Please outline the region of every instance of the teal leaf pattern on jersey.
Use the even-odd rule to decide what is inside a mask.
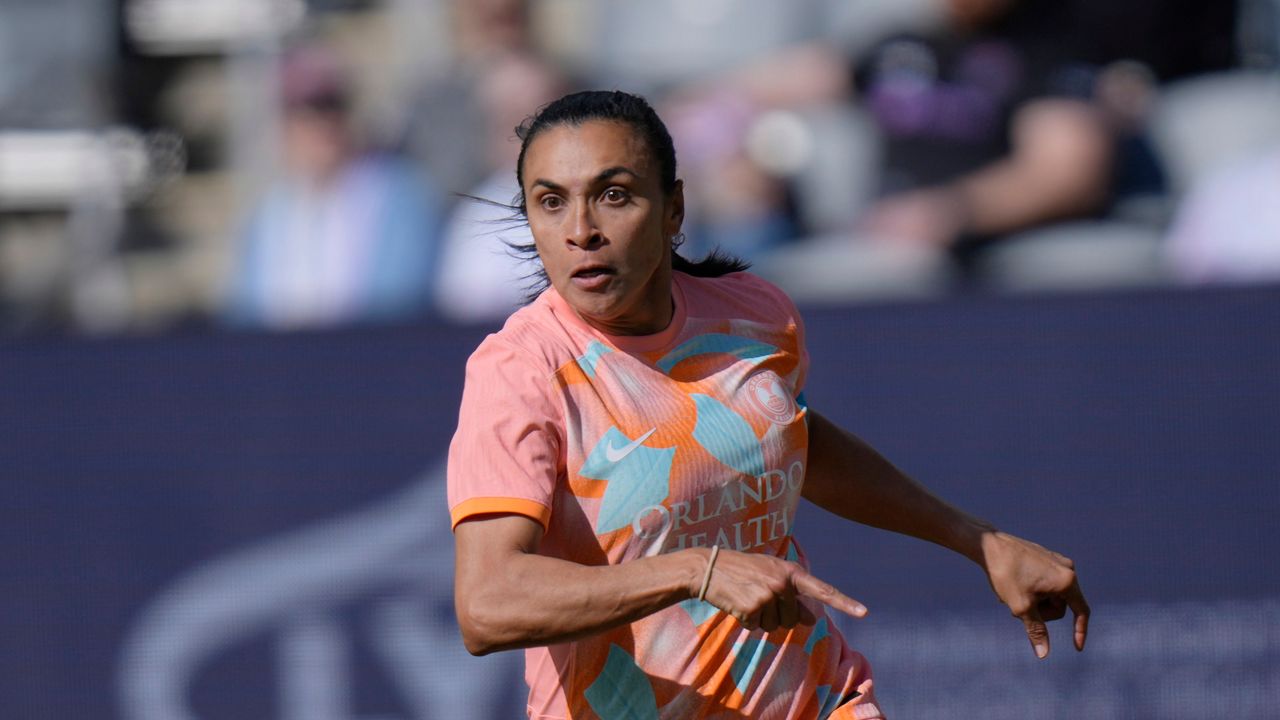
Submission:
[[[585,353],[581,356],[577,358],[577,362],[580,367],[589,377],[595,378],[597,366],[603,356],[614,351],[610,347],[598,341],[593,340],[589,345]]]
[[[774,652],[778,646],[761,639],[749,638],[736,644],[733,651],[735,656],[730,669],[730,674],[739,692],[745,693],[753,676],[764,658]]]
[[[825,720],[837,709],[845,702],[854,698],[860,694],[855,691],[846,696],[833,692],[831,686],[827,685],[816,687],[816,693],[820,708],[818,715],[818,720]]]
[[[835,707],[834,703],[828,708],[828,702],[833,699],[838,699],[838,695],[833,696],[830,685],[822,685],[817,687],[815,693],[818,701],[819,709],[818,718],[824,720],[831,714]]]
[[[818,720],[827,720],[827,716],[831,715],[840,705],[840,693],[835,693],[831,692],[831,685],[818,685]]]
[[[585,691],[584,696],[594,712],[603,720],[655,720],[659,717],[655,694],[648,678],[638,666],[632,656],[615,644],[612,644],[605,664],[599,675]]]
[[[720,611],[715,606],[705,601],[700,601],[694,598],[683,601],[678,605],[690,616],[694,626],[699,626],[718,613]]]
[[[669,374],[676,365],[692,356],[715,353],[725,353],[757,364],[778,351],[778,347],[755,340],[738,336],[720,333],[708,333],[693,338],[681,344],[658,360],[657,365],[663,372]]]
[[[722,463],[745,475],[756,477],[766,472],[761,444],[750,424],[740,415],[714,398],[701,394],[691,394],[696,406],[696,422],[693,434],[695,440]]]
[[[676,448],[651,448],[636,444],[615,426],[610,428],[592,450],[578,473],[582,477],[608,481],[596,522],[596,533],[600,535],[615,531],[631,524],[637,514],[645,508],[662,502],[668,495],[671,468]],[[637,440],[642,441],[647,437],[647,433]]]
[[[837,709],[845,702],[853,699],[859,696],[859,692],[853,691],[847,696],[842,696],[841,694],[833,692],[831,686],[827,685],[823,685],[816,688],[816,694],[819,706],[818,720],[825,720]]]
[[[818,642],[830,635],[827,618],[823,617],[817,621],[807,641],[804,649],[806,654],[812,654],[813,650]]]

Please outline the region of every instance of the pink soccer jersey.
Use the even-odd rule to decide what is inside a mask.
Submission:
[[[448,455],[448,490],[452,523],[493,512],[525,515],[544,525],[541,554],[588,565],[621,564],[640,557],[711,545],[787,558],[808,566],[793,536],[795,513],[805,473],[808,439],[802,391],[807,367],[801,320],[790,300],[777,288],[746,272],[704,280],[676,272],[674,278],[675,317],[666,331],[643,337],[607,336],[585,324],[552,288],[510,318],[501,331],[488,337],[469,359],[458,428]],[[531,718],[879,718],[864,657],[849,649],[819,602],[803,599],[817,623],[788,629],[747,631],[734,618],[705,602],[690,599],[627,625],[582,640],[525,651]]]

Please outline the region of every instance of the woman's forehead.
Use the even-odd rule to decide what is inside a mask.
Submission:
[[[630,124],[605,120],[592,120],[579,124],[560,124],[542,131],[531,142],[525,157],[524,177],[527,183],[542,179],[557,181],[588,179],[602,170],[615,167],[625,167],[643,177],[651,175],[652,158],[644,138]]]

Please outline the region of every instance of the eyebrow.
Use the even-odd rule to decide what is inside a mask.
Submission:
[[[605,169],[600,172],[591,180],[591,184],[598,184],[620,174],[627,174],[638,179],[643,178],[639,174],[630,168],[620,165],[616,165]],[[541,185],[554,191],[563,192],[566,188],[554,182],[543,178],[538,178],[531,183],[535,186]]]

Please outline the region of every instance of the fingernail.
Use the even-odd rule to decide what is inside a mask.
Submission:
[[[1046,657],[1048,653],[1048,649],[1047,645],[1043,644],[1037,644],[1033,647],[1038,658],[1042,659]]]
[[[855,606],[854,610],[856,615],[859,617],[867,616],[868,610],[865,606],[859,604]]]

